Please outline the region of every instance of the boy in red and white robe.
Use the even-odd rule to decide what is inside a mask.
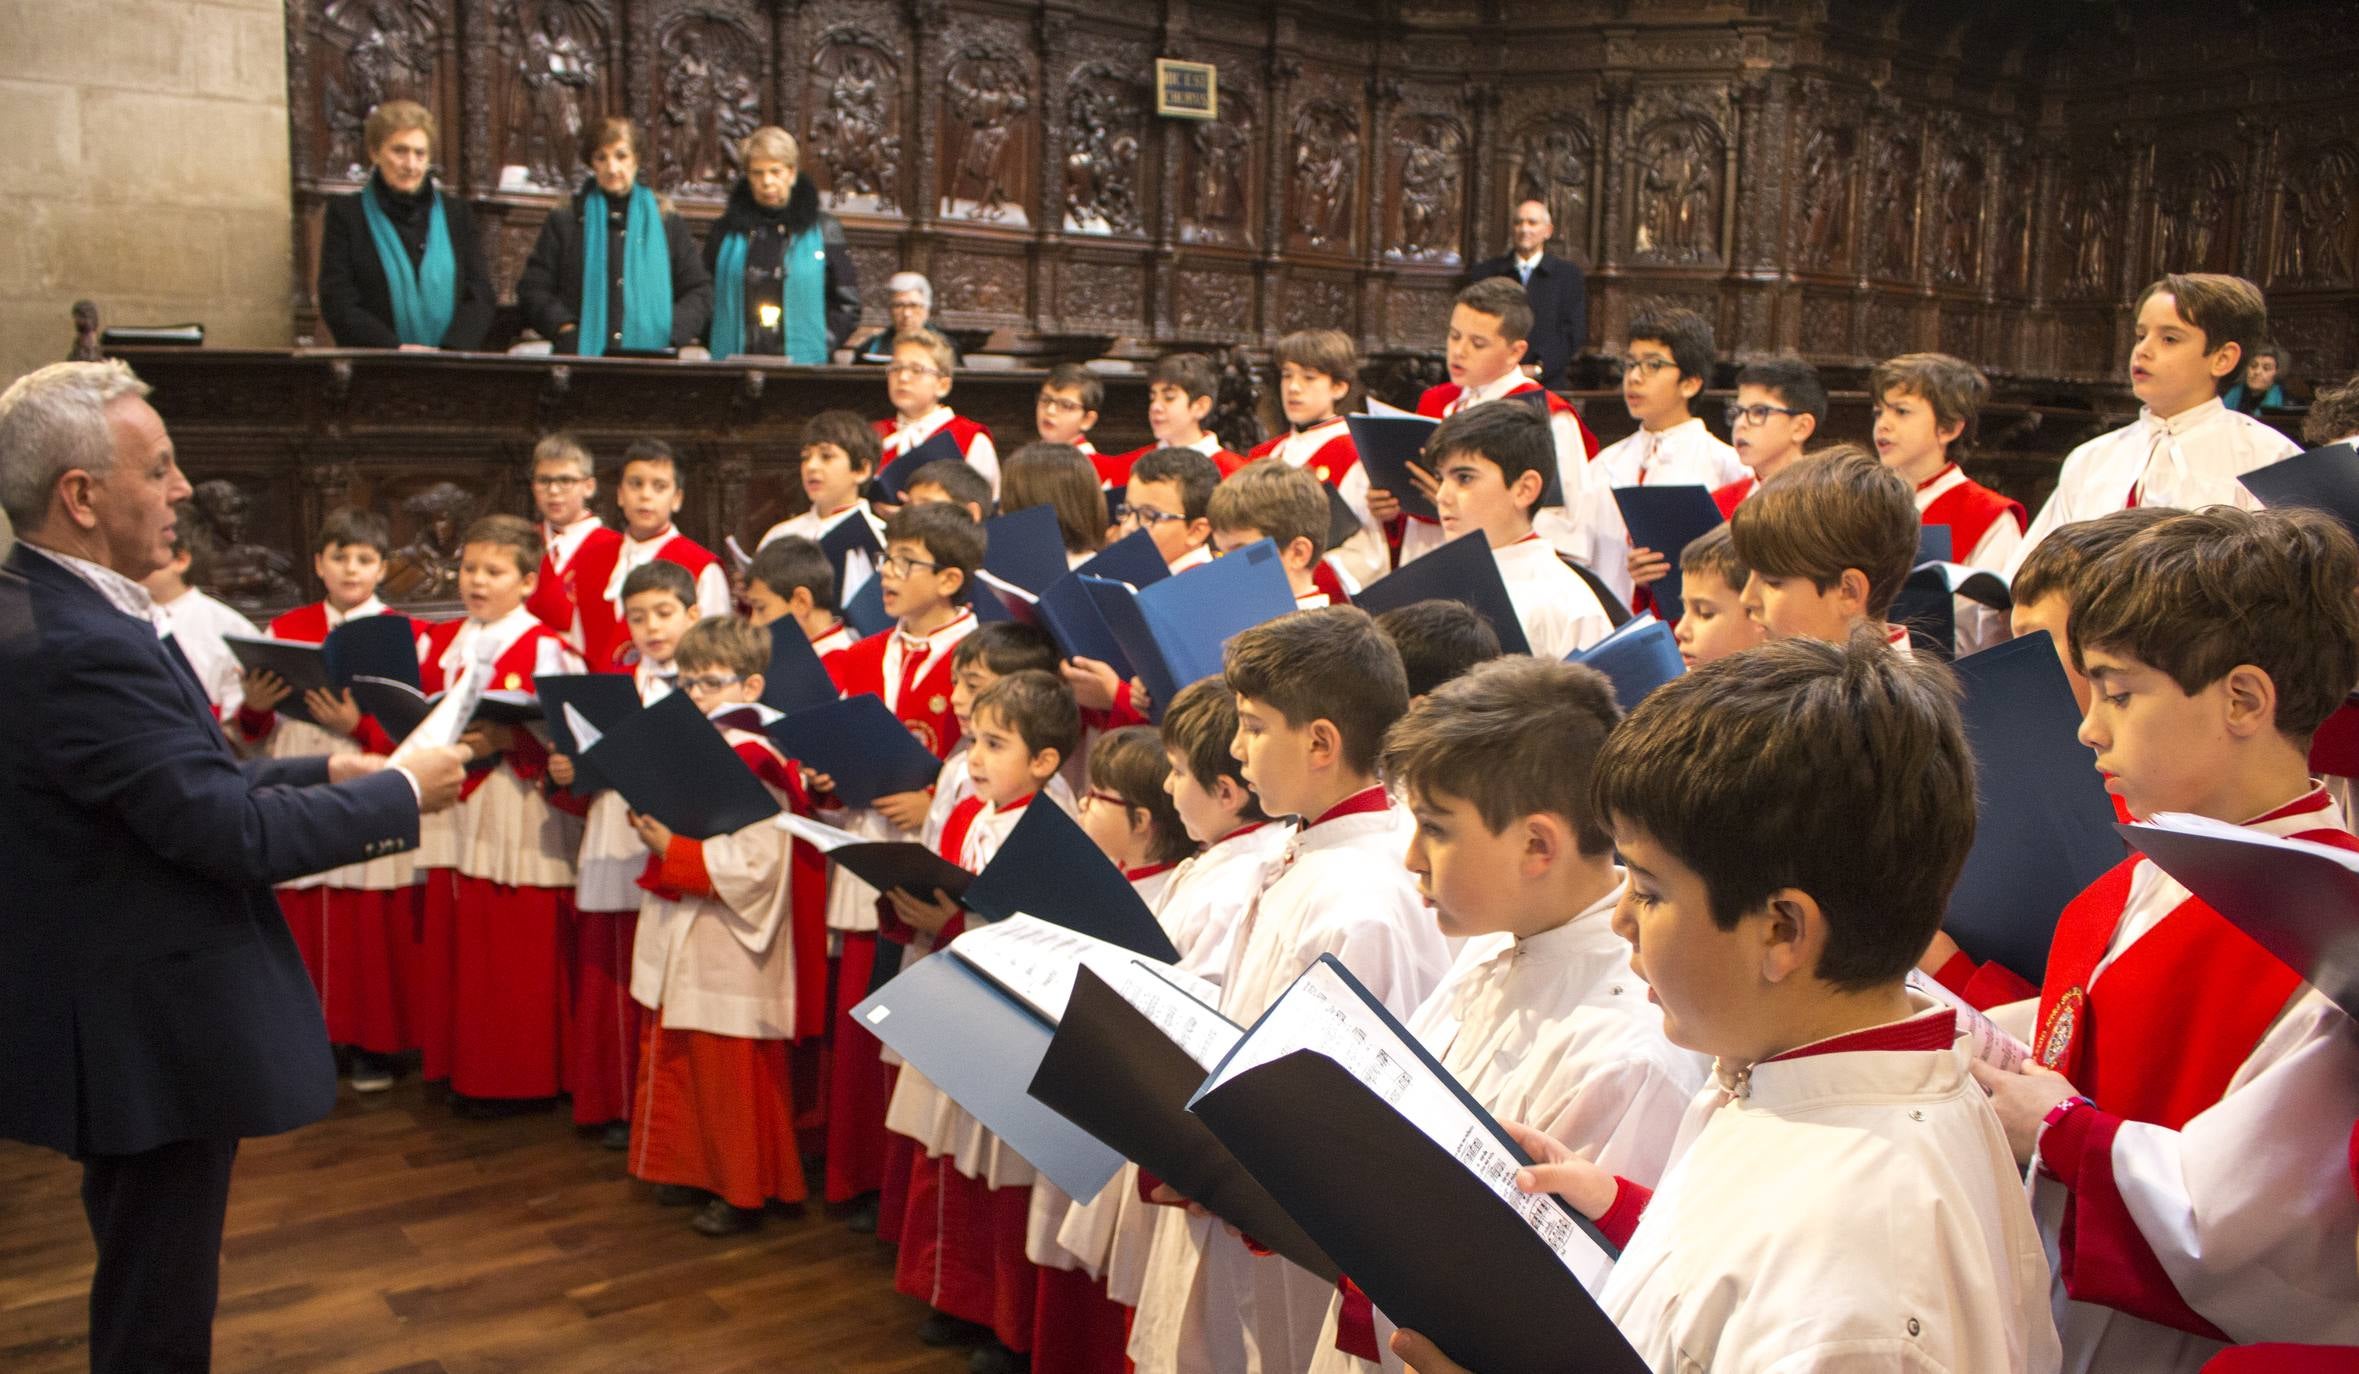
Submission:
[[[928,329],[897,337],[887,371],[887,391],[896,415],[872,422],[881,442],[880,471],[939,433],[947,431],[958,448],[959,456],[987,478],[995,500],[999,489],[1000,463],[989,428],[953,411],[946,402],[954,384],[955,356],[947,341]]]
[[[531,488],[540,517],[539,528],[544,548],[542,571],[526,606],[588,663],[604,664],[621,637],[620,625],[600,594],[610,576],[622,536],[605,525],[591,509],[597,482],[592,456],[586,447],[567,433],[547,435],[535,445],[530,465]]]
[[[641,440],[627,452],[617,487],[617,498],[627,524],[601,589],[617,627],[623,626],[623,584],[633,570],[660,557],[686,568],[695,580],[697,604],[704,615],[729,615],[734,605],[726,571],[716,555],[679,532],[673,522],[685,498],[677,457],[661,441]],[[617,637],[606,648],[609,658],[591,664],[598,671],[614,671],[622,667],[617,656],[627,638],[618,628]],[[596,569],[586,562],[581,569],[585,588]]]

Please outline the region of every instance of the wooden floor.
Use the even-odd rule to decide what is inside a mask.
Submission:
[[[774,1213],[754,1236],[714,1241],[687,1228],[688,1209],[662,1209],[623,1169],[623,1157],[577,1135],[562,1112],[498,1122],[458,1122],[411,1080],[365,1100],[346,1091],[331,1118],[289,1135],[246,1143],[237,1165],[225,1245],[214,1367],[225,1374],[305,1370],[306,1374],[488,1374],[492,1371],[960,1371],[965,1355],[925,1348],[913,1334],[926,1309],[892,1292],[892,1251],[811,1207],[801,1218]],[[77,1167],[55,1155],[0,1141],[0,1369],[26,1374],[86,1369],[85,1302],[93,1255],[79,1204]]]

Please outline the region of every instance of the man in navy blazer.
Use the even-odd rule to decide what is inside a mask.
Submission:
[[[1566,385],[1566,369],[1586,341],[1586,302],[1584,273],[1575,263],[1544,251],[1554,227],[1548,207],[1536,199],[1517,204],[1510,225],[1513,252],[1477,263],[1469,280],[1509,276],[1523,283],[1535,317],[1528,358],[1539,367],[1538,381],[1554,390]]]
[[[175,502],[190,494],[145,386],[121,363],[66,363],[32,372],[0,395],[0,501],[19,540],[0,565],[0,863],[9,892],[0,914],[0,1136],[54,1148],[82,1162],[84,1207],[99,1251],[91,1289],[91,1361],[94,1371],[207,1369],[229,1178],[239,1138],[285,1131],[322,1117],[335,1102],[335,1074],[320,1009],[271,889],[279,881],[415,846],[420,815],[454,800],[463,770],[455,751],[428,750],[392,769],[380,757],[240,762],[138,580],[169,561]]]

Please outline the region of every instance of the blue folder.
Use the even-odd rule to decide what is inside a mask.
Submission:
[[[1371,584],[1353,597],[1353,603],[1373,615],[1425,600],[1455,600],[1469,606],[1490,622],[1504,652],[1528,654],[1532,651],[1484,533],[1477,531],[1456,538]]]
[[[863,638],[892,628],[896,622],[895,617],[884,607],[881,574],[869,578],[855,595],[843,603],[840,613],[845,622],[851,625],[856,635]]]
[[[1922,524],[1920,530],[1915,565],[1931,562],[1954,562],[1953,534],[1950,526],[1938,524]]]
[[[772,648],[761,702],[784,714],[835,702],[841,695],[797,621],[789,615],[771,623]]]
[[[224,642],[245,670],[270,670],[286,684],[290,693],[274,708],[281,716],[316,725],[303,698],[313,689],[339,691],[348,688],[355,677],[368,677],[404,683],[413,688],[420,684],[415,624],[405,615],[390,613],[353,619],[329,632],[322,644],[312,644],[243,635],[224,635]]]
[[[1149,532],[1140,529],[1110,544],[1073,570],[1079,574],[1113,579],[1141,589],[1172,576]]]
[[[1053,506],[1040,505],[994,517],[983,524],[987,547],[981,567],[994,575],[1036,596],[1069,572],[1060,526]]]
[[[1113,580],[1141,589],[1171,577],[1168,569],[1148,532],[1141,530],[1116,541],[1043,590],[1034,611],[1037,622],[1047,629],[1066,657],[1086,657],[1108,663],[1123,681],[1137,675],[1136,667],[1115,636],[1083,580],[1090,577]]]
[[[849,581],[846,573],[847,563],[855,554],[864,557],[872,576],[883,559],[883,546],[874,529],[863,515],[856,512],[836,522],[817,542],[830,563],[836,579],[836,597],[839,609],[844,602]]]
[[[683,692],[673,692],[620,721],[582,754],[635,811],[654,817],[679,834],[699,841],[732,832],[778,814],[776,799]]]
[[[1274,543],[1263,539],[1194,570],[1136,592],[1120,583],[1084,575],[1082,581],[1135,674],[1146,681],[1156,718],[1184,687],[1222,672],[1224,644],[1236,634],[1296,610],[1293,593]]]
[[[1589,666],[1604,675],[1613,686],[1617,702],[1625,712],[1633,709],[1652,691],[1686,672],[1672,628],[1651,614],[1636,616],[1599,642],[1568,657],[1568,661]]]
[[[960,896],[962,906],[992,922],[1025,913],[1165,963],[1178,963],[1179,954],[1143,899],[1117,866],[1061,807],[1042,801],[1029,806],[985,868]]]
[[[1372,487],[1390,492],[1405,513],[1428,520],[1439,520],[1432,500],[1420,491],[1407,467],[1411,462],[1432,470],[1424,458],[1424,448],[1440,421],[1418,415],[1351,415],[1345,417],[1360,462],[1367,472]]]
[[[579,797],[612,787],[584,757],[582,749],[572,733],[565,709],[569,705],[602,734],[642,708],[638,688],[634,676],[610,673],[544,674],[535,678],[536,692],[543,702],[553,752],[572,758],[577,777],[569,790]]]
[[[932,787],[940,773],[941,760],[918,741],[877,695],[864,693],[791,712],[771,724],[766,732],[790,758],[833,779],[839,799],[852,806],[867,806],[877,797]]]
[[[957,956],[955,946],[909,964],[851,1011],[858,1024],[890,1047],[1069,1196],[1093,1198],[1120,1170],[1121,1156],[1029,1094],[1028,1087],[1050,1042],[1052,1027]]]
[[[2088,748],[2077,740],[2081,716],[2047,633],[2038,632],[1960,659],[1954,666],[1963,690],[1961,714],[1976,764],[1978,817],[1975,839],[1948,905],[1943,928],[1976,960],[1994,960],[2036,984],[2042,980],[2057,919],[2068,901],[2125,856],[2113,809]]]
[[[2191,833],[2148,824],[2117,825],[2121,835],[2195,895],[2335,1002],[2347,1014],[2359,1020],[2359,876],[2321,846],[2293,853],[2259,835],[2243,838]]]
[[[1683,613],[1680,554],[1689,542],[1725,522],[1708,488],[1699,484],[1675,484],[1660,486],[1625,486],[1612,489],[1627,529],[1631,548],[1649,548],[1669,559],[1670,568],[1664,577],[1651,585],[1650,594],[1662,620],[1675,625]]]
[[[2245,474],[2239,479],[2246,489],[2267,507],[2308,507],[2332,514],[2359,538],[2359,451],[2348,441],[2310,449]]]
[[[896,506],[906,502],[908,484],[916,472],[931,462],[944,459],[964,461],[964,454],[946,424],[931,436],[888,464],[872,479],[871,490],[873,498]]]

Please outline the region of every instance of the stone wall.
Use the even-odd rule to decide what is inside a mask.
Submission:
[[[291,220],[284,6],[280,0],[0,0],[0,258],[0,382],[65,355],[71,341],[69,309],[78,296],[97,300],[109,324],[204,322],[210,342],[251,346],[283,345],[290,341]]]

